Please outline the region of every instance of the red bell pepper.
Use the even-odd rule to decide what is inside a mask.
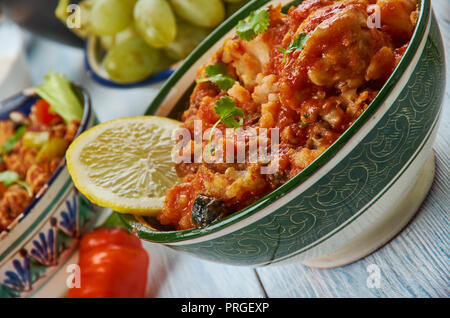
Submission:
[[[121,229],[107,229],[101,228],[89,233],[82,237],[79,249],[80,288],[71,288],[68,293],[68,298],[141,298],[145,297],[145,293],[147,281],[147,272],[149,264],[149,257],[138,238]]]
[[[43,99],[39,99],[34,105],[35,108],[34,113],[37,122],[41,124],[48,125],[53,121],[57,119],[62,120],[61,116],[55,113],[51,113],[50,110],[50,105]]]

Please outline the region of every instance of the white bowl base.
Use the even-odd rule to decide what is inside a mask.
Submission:
[[[370,228],[347,243],[328,254],[312,259],[301,261],[304,265],[315,268],[332,268],[346,265],[354,262],[370,254],[388,242],[404,228],[417,212],[430,189],[435,175],[435,156],[432,150],[430,155],[426,161],[421,171],[419,172],[409,188],[398,199],[398,203],[387,213],[375,223]]]

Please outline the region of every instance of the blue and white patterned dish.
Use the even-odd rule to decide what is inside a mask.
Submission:
[[[24,212],[18,216],[8,228],[0,234],[0,297],[29,297],[41,291],[58,271],[64,270],[64,265],[75,251],[79,237],[93,226],[95,221],[101,210],[88,202],[75,188],[67,170],[65,160],[63,160],[50,179]],[[35,94],[33,89],[28,89],[0,103],[0,119],[6,119],[11,111],[20,111],[28,114],[32,106],[38,98]],[[95,117],[92,111],[89,97],[83,89],[73,86],[84,104],[84,115],[77,135],[94,125]],[[57,286],[60,290],[52,290],[52,296],[62,294],[65,289],[65,285]]]

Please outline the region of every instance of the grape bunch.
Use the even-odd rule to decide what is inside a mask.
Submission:
[[[113,80],[124,83],[130,83],[142,80],[176,62],[185,58],[215,27],[250,0],[84,0],[80,3],[82,22],[81,29],[76,33],[84,37],[93,36],[98,37],[102,46],[106,51],[102,64],[104,69]],[[61,0],[55,14],[61,19],[65,8],[69,5],[69,0]]]

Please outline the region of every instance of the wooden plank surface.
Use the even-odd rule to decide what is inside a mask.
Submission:
[[[151,259],[151,263],[149,271],[149,286],[147,292],[148,297],[156,296],[159,297],[184,297],[188,298],[199,297],[224,297],[228,298],[247,297],[265,297],[264,291],[253,269],[229,266],[200,260],[198,259],[156,244],[146,243],[145,245],[149,253]]]
[[[256,269],[229,266],[207,262],[151,243],[144,243],[151,257],[148,293],[148,297],[349,297],[450,297],[449,227],[450,189],[449,172],[450,142],[450,67],[447,63],[447,87],[444,111],[435,146],[437,162],[437,174],[431,191],[416,217],[402,233],[385,246],[366,258],[353,264],[336,269],[326,270],[311,269],[300,264],[296,264]],[[83,53],[79,50],[57,44],[35,37],[28,36],[28,62],[33,83],[40,83],[44,74],[51,68],[66,74],[72,79],[83,84],[91,93],[95,109],[101,121],[124,116],[142,114],[160,86],[130,90],[114,90],[101,87],[88,78],[84,70]],[[445,43],[448,57],[450,53],[450,30],[449,13],[444,7],[449,0],[433,0]],[[381,273],[381,281],[380,288],[369,288],[367,282],[368,276],[367,267],[372,264],[379,266]]]

